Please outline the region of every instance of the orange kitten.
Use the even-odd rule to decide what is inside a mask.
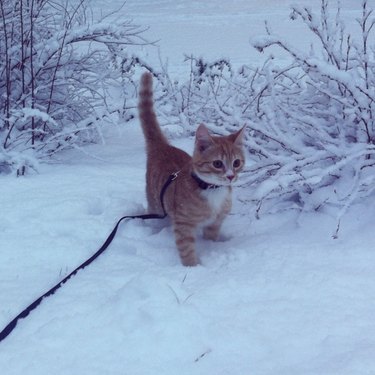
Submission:
[[[164,197],[165,208],[173,223],[176,244],[178,249],[182,264],[186,266],[194,266],[199,263],[195,249],[196,229],[202,225],[204,237],[213,240],[217,240],[222,222],[231,209],[231,197],[232,183],[236,181],[244,165],[244,153],[242,145],[243,129],[228,136],[211,136],[203,124],[199,126],[196,132],[195,147],[192,157],[182,150],[170,145],[160,129],[153,107],[152,75],[145,72],[142,76],[139,97],[139,113],[142,127],[146,141],[147,159],[146,188],[149,212],[163,214],[160,202],[160,192],[165,182],[172,173],[179,172],[177,178],[168,188]]]

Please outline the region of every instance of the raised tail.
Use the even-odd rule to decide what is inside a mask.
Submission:
[[[147,147],[149,148],[153,146],[156,146],[161,143],[169,143],[165,137],[162,132],[155,113],[153,106],[153,96],[152,73],[144,73],[141,77],[139,93],[139,101],[138,105],[139,115],[143,132],[146,140]]]

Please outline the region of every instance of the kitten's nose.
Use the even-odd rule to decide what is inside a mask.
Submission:
[[[235,176],[233,175],[228,175],[226,176],[229,181],[232,181],[233,180]]]

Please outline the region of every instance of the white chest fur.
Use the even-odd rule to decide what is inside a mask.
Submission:
[[[217,216],[218,213],[220,213],[222,209],[224,204],[227,200],[229,197],[231,193],[230,188],[225,186],[215,189],[209,189],[203,190],[201,194],[207,199],[208,204],[212,211],[212,216]]]

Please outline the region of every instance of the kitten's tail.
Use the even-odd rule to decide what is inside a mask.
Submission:
[[[165,137],[162,132],[156,117],[153,106],[153,96],[152,77],[152,73],[144,73],[141,77],[139,93],[139,101],[138,105],[139,115],[143,132],[146,140],[147,147],[149,148],[155,145],[162,143],[169,143]]]

